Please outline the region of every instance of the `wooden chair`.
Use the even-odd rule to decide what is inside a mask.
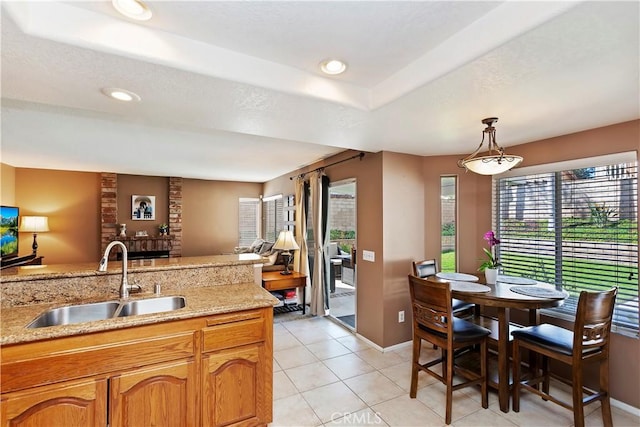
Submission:
[[[481,385],[482,408],[488,408],[487,379],[487,337],[490,331],[465,320],[453,316],[449,283],[433,277],[423,279],[413,275],[408,275],[413,314],[413,346],[410,397],[416,398],[419,371],[424,371],[446,385],[446,424],[451,424],[452,402],[452,392],[461,388],[476,385]],[[479,345],[480,351],[480,374],[461,367],[454,363],[456,350]],[[419,362],[422,339],[441,348],[441,357],[422,364]],[[454,373],[468,380],[457,384],[453,384]],[[430,368],[442,363],[442,375]]]
[[[416,261],[412,262],[413,274],[414,275],[420,278],[425,278],[430,276],[434,276],[439,272],[437,260],[433,259],[428,259],[430,260]],[[475,304],[469,303],[455,299],[452,299],[452,309],[455,316],[464,317],[473,315],[475,311]]]
[[[514,350],[513,354],[514,366],[514,379],[518,379],[513,386],[513,410],[518,413],[520,404],[520,390],[523,388],[574,412],[574,426],[584,427],[584,406],[597,400],[601,401],[604,427],[612,427],[609,388],[609,362],[610,334],[614,304],[618,288],[613,288],[607,291],[599,292],[581,291],[579,299],[573,331],[549,324],[528,327],[512,332],[514,339]],[[572,366],[572,380],[568,381],[557,377],[553,378],[571,385],[573,390],[572,405],[549,395],[549,357]],[[531,379],[521,380],[520,355],[523,348],[542,355],[542,373],[533,372]],[[591,362],[599,362],[599,391],[596,392],[583,386],[583,365]],[[537,389],[542,382],[542,390]]]

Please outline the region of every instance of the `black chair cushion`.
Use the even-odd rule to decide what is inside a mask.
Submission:
[[[511,332],[513,337],[522,340],[532,342],[554,351],[567,355],[572,355],[573,351],[573,332],[569,330],[550,324],[541,324],[541,325],[526,327]]]
[[[550,324],[542,324],[540,325],[527,327],[512,331],[511,333],[514,337],[524,341],[528,341],[539,345],[551,350],[570,356],[573,354],[573,344],[574,334],[572,331]],[[600,347],[583,349],[583,355],[600,351]]]
[[[455,312],[468,310],[474,308],[474,304],[458,300],[454,298],[453,300],[452,298],[452,311]]]
[[[453,340],[456,342],[461,342],[475,340],[484,336],[488,336],[492,331],[468,321],[454,317],[453,318],[453,331],[454,335]],[[446,333],[436,331],[419,324],[419,328],[425,331],[438,336],[442,338],[446,338]]]

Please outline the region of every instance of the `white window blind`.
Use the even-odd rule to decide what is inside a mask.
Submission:
[[[248,246],[258,238],[260,234],[260,210],[261,204],[259,198],[239,198],[239,229],[238,246]]]
[[[276,241],[280,231],[284,230],[284,219],[283,200],[282,195],[277,195],[263,198],[262,207],[262,221],[263,239],[269,242],[274,242]]]
[[[577,163],[567,163],[515,170],[503,177],[494,178],[494,220],[500,244],[497,248],[504,274],[527,277],[554,284],[571,294],[561,307],[549,311],[574,316],[580,290],[603,290],[617,285],[618,293],[614,315],[614,328],[628,329],[637,332],[639,328],[638,305],[638,234],[637,211],[637,162],[634,155],[582,159]]]

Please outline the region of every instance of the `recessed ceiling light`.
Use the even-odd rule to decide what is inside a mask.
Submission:
[[[152,12],[145,3],[141,0],[112,0],[112,3],[115,9],[120,13],[132,19],[144,21],[149,20],[152,16]]]
[[[346,63],[340,60],[334,59],[326,59],[320,63],[320,67],[323,72],[330,75],[337,75],[343,73],[347,67]]]
[[[140,96],[130,91],[124,89],[116,88],[103,88],[102,91],[103,94],[117,100],[126,102],[137,101],[141,100]]]

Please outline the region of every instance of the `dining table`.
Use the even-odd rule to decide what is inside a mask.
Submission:
[[[485,307],[493,307],[497,313],[497,379],[497,384],[492,384],[498,391],[499,404],[502,412],[509,412],[510,404],[511,379],[510,370],[510,327],[514,327],[510,323],[510,309],[528,310],[528,325],[537,325],[540,321],[540,314],[539,309],[561,306],[568,295],[565,291],[557,291],[554,285],[530,279],[507,276],[501,276],[505,281],[499,281],[495,284],[488,284],[473,275],[463,275],[469,277],[475,277],[478,281],[466,282],[444,279],[451,282],[451,294],[453,298]],[[519,291],[529,289],[540,296],[527,295],[511,290],[515,287]]]

